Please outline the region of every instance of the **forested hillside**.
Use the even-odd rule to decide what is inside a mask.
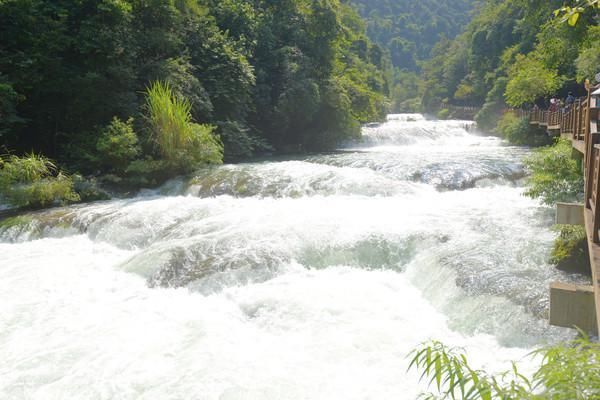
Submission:
[[[224,144],[226,160],[248,156],[259,150],[309,150],[330,148],[342,139],[358,135],[360,123],[379,119],[384,115],[388,88],[384,72],[386,68],[383,51],[367,39],[363,22],[354,10],[336,0],[57,0],[2,0],[0,5],[0,143],[4,152],[42,152],[80,170],[89,172],[108,168],[100,160],[101,138],[126,132],[112,141],[139,145],[139,150],[126,152],[130,161],[157,160],[161,157],[149,120],[147,90],[154,82],[164,82],[167,90],[162,93],[189,104],[190,114],[186,121],[201,124],[218,135]]]
[[[434,111],[439,109],[446,103],[461,105],[485,105],[477,119],[484,128],[493,128],[496,117],[505,106],[520,106],[527,103],[531,104],[551,95],[565,97],[568,91],[583,93],[582,81],[587,78],[593,79],[595,74],[600,71],[600,32],[593,8],[583,12],[578,20],[567,23],[562,13],[556,12],[564,3],[559,0],[489,0],[484,3],[462,34],[452,41],[445,40],[438,43],[434,51],[434,58],[424,66],[424,82],[423,105],[426,110]]]
[[[462,31],[469,20],[474,0],[442,0],[438,1],[430,0],[419,1],[401,0],[349,0],[367,22],[368,36],[378,44],[389,49],[393,65],[399,68],[414,71],[418,70],[418,61],[429,59],[432,48],[441,38],[446,37],[452,38]]]
[[[388,51],[393,68],[391,77],[392,85],[391,95],[393,102],[392,107],[394,111],[417,111],[419,107],[419,73],[422,63],[430,59],[433,47],[441,40],[448,38],[453,38],[463,30],[469,21],[475,2],[474,0],[442,0],[438,1],[430,0],[419,1],[403,0],[348,0],[359,12],[366,22],[368,35],[373,41]]]

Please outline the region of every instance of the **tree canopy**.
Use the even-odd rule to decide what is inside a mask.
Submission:
[[[558,0],[545,1],[537,0],[485,0],[480,6],[472,20],[455,40],[439,42],[432,58],[424,67],[423,104],[426,109],[436,109],[443,103],[474,105],[483,105],[487,109],[530,104],[551,95],[566,96],[567,91],[583,91],[581,84],[585,79],[593,79],[598,70],[599,39],[597,21],[594,17],[597,8],[590,7],[590,12],[586,12],[580,7],[573,8]]]
[[[97,142],[114,117],[122,121],[132,119],[131,126],[139,135],[141,150],[137,157],[158,156],[149,151],[152,131],[144,114],[146,88],[154,82],[167,82],[175,96],[189,103],[191,121],[198,124],[211,124],[224,144],[226,158],[233,159],[250,155],[261,149],[292,149],[313,150],[330,148],[340,140],[358,135],[360,123],[380,119],[385,114],[388,85],[384,52],[367,38],[365,25],[352,7],[335,0],[63,0],[2,0],[0,7],[0,140],[6,151],[38,151],[71,165],[88,166],[97,153]]]

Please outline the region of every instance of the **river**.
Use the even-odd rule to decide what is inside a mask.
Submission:
[[[470,121],[427,121],[419,115],[391,115],[385,124],[364,128],[364,141],[333,153],[217,167],[201,171],[192,179],[180,179],[132,198],[54,209],[25,216],[15,225],[0,230],[0,399],[221,399],[414,399],[424,388],[415,372],[406,373],[409,352],[425,340],[434,339],[465,348],[475,365],[496,370],[509,367],[508,360],[520,360],[535,347],[571,337],[571,331],[547,327],[548,285],[552,280],[570,280],[546,263],[555,234],[550,229],[554,212],[523,195],[523,159],[530,150],[506,145],[499,139],[470,132]]]

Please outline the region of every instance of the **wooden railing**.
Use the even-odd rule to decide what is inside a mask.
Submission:
[[[562,135],[568,134],[572,135],[572,139],[583,141],[585,133],[586,115],[590,99],[584,97],[576,99],[569,107],[559,108],[554,111],[538,109],[537,108],[529,112],[529,118],[531,123],[546,127],[550,131],[558,131]]]
[[[597,129],[600,125],[599,117],[600,98],[591,96],[593,88],[588,85],[588,96],[576,99],[570,106],[552,111],[535,108],[529,112],[529,123],[545,127],[550,132],[558,133],[562,136],[571,139],[574,147],[583,153],[583,169],[585,185],[585,209],[591,213],[593,224],[593,242],[600,245],[600,134]]]
[[[599,130],[600,124],[600,85],[593,87],[586,80],[586,86],[588,93],[586,97],[576,99],[574,103],[568,107],[551,111],[536,109],[530,111],[529,116],[530,123],[546,127],[547,131],[570,139],[574,149],[582,154],[582,161],[584,181],[584,193],[583,216],[589,251],[591,269],[594,316],[591,310],[586,311],[585,321],[595,320],[595,329],[587,328],[596,333],[600,331],[600,134]],[[569,313],[577,311],[572,306],[573,299],[567,301]],[[579,307],[589,307],[582,303],[577,303]]]

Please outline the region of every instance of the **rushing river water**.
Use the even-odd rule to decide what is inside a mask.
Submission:
[[[547,327],[548,284],[555,279],[569,280],[546,263],[553,238],[551,210],[522,195],[523,159],[528,149],[506,146],[498,139],[469,133],[467,121],[425,121],[420,115],[396,115],[380,126],[365,128],[365,143],[331,154],[218,167],[201,171],[190,181],[174,181],[157,190],[133,198],[51,210],[26,216],[16,226],[0,229],[0,399],[220,399],[414,399],[423,388],[416,373],[407,373],[407,354],[420,343],[431,338],[466,348],[477,367],[506,368],[508,360],[521,360],[533,347],[569,337],[570,331]]]

